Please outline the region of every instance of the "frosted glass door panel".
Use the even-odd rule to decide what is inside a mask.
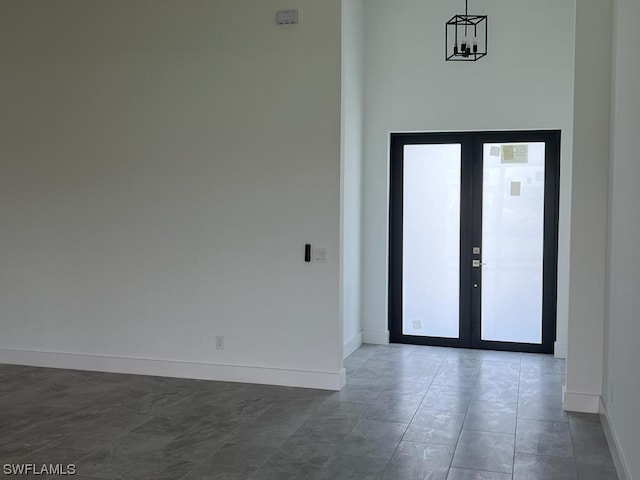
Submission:
[[[460,216],[461,144],[431,144],[427,145],[404,145],[403,180],[403,277],[402,281],[403,335],[459,338],[459,298]]]
[[[482,296],[481,300],[482,340],[542,344],[543,245],[544,235],[545,143],[525,143],[520,144],[484,144],[483,151],[482,257]]]

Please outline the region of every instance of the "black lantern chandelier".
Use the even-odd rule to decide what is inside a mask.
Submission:
[[[446,22],[445,37],[445,57],[446,61],[476,61],[487,55],[487,15],[468,15],[468,0],[465,0],[465,15],[456,15]]]

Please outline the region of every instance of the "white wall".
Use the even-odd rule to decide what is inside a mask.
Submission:
[[[597,413],[599,409],[599,398],[602,392],[603,336],[605,289],[607,210],[610,114],[612,5],[611,0],[578,0],[576,4],[576,50],[575,54],[573,182],[571,205],[571,241],[567,376],[564,400],[565,409],[570,410]]]
[[[640,404],[640,347],[640,324],[639,320],[640,304],[640,253],[637,248],[640,235],[640,189],[640,155],[637,145],[637,136],[640,131],[640,92],[637,87],[640,76],[640,56],[628,54],[629,45],[640,45],[640,31],[635,20],[640,18],[640,3],[633,0],[615,0],[614,54],[611,146],[611,156],[608,273],[608,306],[605,318],[605,335],[604,403],[609,423],[613,430],[618,449],[626,462],[628,480],[640,480],[640,416],[637,409]]]
[[[13,0],[0,2],[0,105],[0,361],[338,388],[342,380],[342,334],[339,305],[340,159],[340,1],[288,0],[168,0],[116,0],[108,2]],[[305,264],[302,258],[305,242],[329,249],[327,264]],[[277,8],[300,8],[300,24],[279,28],[274,22]],[[225,335],[225,350],[215,351],[215,335]]]
[[[388,132],[507,129],[562,129],[560,230],[558,304],[558,343],[566,344],[568,278],[569,212],[571,181],[574,1],[570,0],[515,1],[509,0],[471,2],[470,12],[489,15],[489,52],[487,57],[475,63],[444,62],[444,23],[465,5],[421,0],[368,0],[366,4],[365,59],[365,156],[363,172],[363,324],[365,341],[376,343],[387,341],[388,163]]]
[[[362,155],[363,146],[362,142],[364,82],[364,0],[342,0],[342,237],[342,317],[344,332],[344,348],[343,355],[347,357],[362,344],[362,325],[360,317],[360,265],[361,245]]]
[[[363,143],[363,99],[364,77],[364,0],[342,0],[342,180],[342,272],[341,276],[342,286],[342,308],[344,347],[343,355],[346,357],[359,347],[362,341],[361,310],[360,306],[361,298],[360,262],[361,250],[361,188]]]

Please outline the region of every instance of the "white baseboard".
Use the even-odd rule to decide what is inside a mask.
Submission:
[[[568,411],[586,413],[592,413],[596,414],[599,413],[600,407],[600,395],[588,394],[572,392],[567,391],[565,386],[563,386],[563,410]]]
[[[607,441],[611,451],[613,460],[615,465],[619,480],[632,480],[632,479],[628,465],[624,458],[620,444],[616,434],[612,427],[605,404],[601,398],[600,403],[600,418]]]
[[[337,390],[340,390],[345,387],[347,381],[346,374],[346,370],[347,369],[343,368],[338,372],[339,379],[338,377],[339,384],[339,388]],[[334,387],[327,390],[336,390]]]
[[[347,357],[361,346],[363,342],[363,336],[362,331],[349,339],[344,343],[343,352],[343,358]]]
[[[340,390],[346,384],[346,373],[345,368],[338,372],[328,372],[262,367],[237,365],[214,364],[197,362],[138,358],[116,357],[96,355],[0,348],[0,363],[69,369],[183,378],[276,385],[332,390]]]
[[[363,343],[369,344],[388,345],[389,343],[389,330],[381,331],[367,331],[366,329],[363,333]]]
[[[567,345],[568,344],[564,343],[555,342],[554,345],[554,356],[555,358],[559,358],[566,359],[567,357]]]

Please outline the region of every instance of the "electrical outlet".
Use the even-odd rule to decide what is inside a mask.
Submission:
[[[216,336],[216,350],[224,350],[224,336]]]

